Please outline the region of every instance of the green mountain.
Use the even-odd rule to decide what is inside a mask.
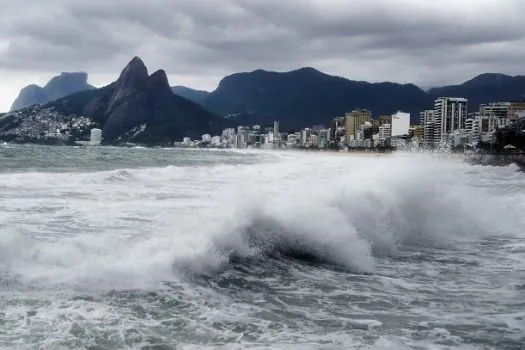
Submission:
[[[246,124],[257,124],[270,125],[275,120],[280,120],[282,129],[297,129],[317,124],[329,124],[330,120],[356,108],[365,108],[371,110],[374,116],[393,113],[399,110],[409,112],[413,123],[419,123],[419,112],[433,108],[434,100],[441,96],[456,96],[469,98],[469,111],[478,111],[479,104],[497,101],[517,101],[525,99],[525,76],[510,76],[502,74],[486,73],[458,85],[438,87],[425,91],[412,84],[400,84],[388,82],[376,83],[349,80],[341,77],[328,75],[309,67],[283,73],[260,70],[234,74],[223,78],[216,90],[208,92],[176,85],[166,90],[167,80],[163,71],[158,71],[150,77],[141,60],[137,58],[130,63],[132,72],[121,75],[118,81],[100,89],[84,85],[83,92],[64,98],[55,105],[68,113],[80,113],[90,116],[104,127],[104,134],[108,140],[123,138],[121,131],[149,122],[148,139],[166,139],[167,134],[181,136],[186,128],[190,136],[197,136],[201,132],[218,132],[215,126]],[[70,85],[63,83],[71,80],[69,72],[52,79],[43,89],[33,84],[24,88],[21,93],[34,103],[42,104],[67,92]],[[177,110],[177,117],[172,120],[166,118],[173,110]],[[121,89],[127,90],[126,103],[122,103]],[[168,119],[171,127],[169,132],[161,130]],[[190,122],[194,115],[200,115],[201,119]],[[226,118],[227,122],[215,116],[211,117],[213,113]],[[206,131],[206,124],[203,120],[209,121],[210,129]],[[160,125],[157,137],[154,125]],[[128,81],[126,76],[131,74],[134,78]],[[197,109],[196,102],[204,108]],[[86,81],[87,75],[78,81]],[[155,97],[150,91],[157,91]],[[80,89],[82,84],[75,84]]]
[[[237,73],[224,78],[216,89],[202,102],[203,106],[220,115],[235,119],[238,123],[267,124],[278,119],[285,128],[299,128],[316,124],[328,124],[331,118],[342,116],[347,112],[358,107],[371,110],[375,116],[394,113],[399,110],[411,113],[414,121],[419,119],[419,112],[434,104],[431,96],[413,84],[379,83],[370,83],[362,81],[353,81],[340,77],[327,75],[312,68],[304,68],[297,70],[283,73],[258,70],[248,73]]]
[[[62,98],[48,104],[44,108],[51,108],[64,115],[74,115],[87,117],[102,128],[104,140],[109,143],[124,142],[133,142],[149,144],[168,144],[174,141],[180,141],[181,137],[188,136],[198,139],[204,133],[217,133],[225,127],[229,126],[228,121],[206,110],[198,104],[172,93],[166,74],[163,70],[159,70],[149,76],[146,67],[140,58],[135,57],[124,69],[116,81],[103,88],[79,92]]]
[[[19,110],[26,107],[37,104],[43,104],[79,91],[94,89],[94,87],[88,84],[87,81],[88,75],[84,72],[64,72],[59,75],[54,77],[43,87],[34,84],[24,87],[20,92],[18,96],[13,103],[11,107],[11,111]]]
[[[197,103],[201,103],[207,98],[210,93],[208,91],[200,90],[195,90],[187,87],[181,86],[172,86],[171,89],[173,93],[180,96]]]
[[[469,110],[473,112],[478,110],[480,104],[501,101],[522,101],[525,97],[525,76],[511,76],[495,73],[486,73],[477,76],[470,80],[458,85],[453,85],[430,89],[428,92],[432,97],[447,96],[453,96],[464,97],[468,99],[469,106]]]

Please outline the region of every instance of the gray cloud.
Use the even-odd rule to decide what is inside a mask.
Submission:
[[[353,79],[377,81],[390,80],[404,82],[411,81],[427,86],[458,82],[481,72],[498,71],[514,74],[523,73],[521,58],[525,56],[525,33],[522,29],[522,19],[525,14],[525,2],[520,0],[442,0],[433,2],[417,0],[239,0],[75,0],[46,0],[45,4],[38,0],[0,0],[4,14],[0,20],[0,43],[8,42],[7,48],[0,52],[0,69],[56,73],[60,71],[82,69],[92,73],[117,75],[122,66],[134,55],[140,55],[151,69],[165,68],[170,75],[194,76],[198,79],[258,68],[286,70],[308,65]]]

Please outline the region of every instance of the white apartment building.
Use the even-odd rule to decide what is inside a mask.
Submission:
[[[492,132],[497,128],[502,128],[506,126],[511,124],[511,120],[509,116],[509,111],[511,104],[510,102],[492,102],[494,103],[484,104],[480,105],[480,109],[479,113],[481,117],[489,118],[495,120],[490,122],[491,125],[494,125],[494,129],[489,131]]]
[[[392,115],[391,131],[391,135],[392,137],[408,135],[410,126],[410,114],[399,111],[398,112]]]
[[[479,142],[491,142],[493,139],[493,135],[497,125],[497,119],[491,116],[483,116],[477,115],[473,117],[466,120],[465,125],[465,132],[468,137],[468,143],[474,146],[477,146]]]
[[[420,113],[420,123],[423,130],[423,141],[425,145],[433,144],[434,136],[434,121],[433,117],[434,113],[434,110],[426,110]]]
[[[91,129],[90,134],[90,144],[93,145],[100,145],[100,144],[102,140],[102,130],[97,128],[93,128],[95,129]]]
[[[433,115],[434,127],[434,145],[438,145],[442,143],[447,143],[450,134],[457,130],[464,129],[465,122],[467,118],[467,112],[468,102],[466,98],[454,97],[439,97],[435,102]]]
[[[323,148],[327,147],[330,141],[330,136],[331,134],[330,129],[321,129],[318,134],[318,147]]]
[[[384,124],[380,126],[379,125],[378,132],[379,136],[378,137],[378,141],[380,146],[385,146],[388,140],[391,136],[391,128],[390,124]]]
[[[317,135],[313,134],[310,134],[308,140],[308,146],[311,147],[316,147],[318,144],[318,139]]]
[[[295,134],[288,134],[287,137],[287,146],[290,147],[295,147],[297,144],[297,135]]]
[[[303,147],[307,145],[311,132],[312,131],[308,128],[306,128],[301,131],[301,139],[300,137],[301,142],[300,143]]]
[[[468,136],[468,143],[471,145],[476,146],[479,142],[479,116],[477,116],[472,118],[468,118],[465,122],[465,131]]]
[[[279,121],[274,121],[273,134],[274,142],[276,142],[280,141],[279,126]]]

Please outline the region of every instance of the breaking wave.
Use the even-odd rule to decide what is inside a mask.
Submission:
[[[423,155],[399,155],[387,157],[317,156],[285,156],[257,165],[218,165],[210,167],[175,167],[119,170],[101,173],[82,173],[76,179],[69,174],[55,174],[52,182],[64,184],[54,196],[52,206],[37,189],[44,183],[50,187],[49,174],[25,174],[21,177],[41,213],[33,213],[33,218],[47,223],[20,229],[6,229],[0,213],[0,272],[21,284],[57,285],[62,284],[101,288],[148,288],[161,282],[179,279],[185,274],[211,274],[230,268],[232,264],[255,264],[286,260],[333,267],[356,273],[373,274],[377,258],[396,256],[400,251],[424,249],[428,247],[452,247],[459,242],[494,236],[514,236],[523,234],[516,228],[525,227],[525,220],[521,214],[525,204],[525,191],[497,192],[491,184],[500,181],[511,187],[523,184],[524,175],[512,168],[481,168],[456,161]],[[71,187],[87,196],[72,197]],[[64,207],[57,209],[57,198],[62,200]],[[14,181],[6,185],[14,189]],[[88,179],[96,180],[86,185]]]

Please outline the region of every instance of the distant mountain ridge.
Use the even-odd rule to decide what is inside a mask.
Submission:
[[[370,83],[362,81],[353,81],[340,77],[328,75],[310,67],[305,67],[297,70],[283,73],[258,70],[247,73],[237,73],[224,78],[215,91],[211,92],[203,102],[203,106],[222,116],[237,115],[236,120],[240,123],[269,123],[273,120],[279,120],[284,127],[297,128],[315,124],[328,124],[331,118],[342,116],[347,112],[358,107],[372,110],[375,115],[390,114],[400,109],[419,117],[419,113],[433,103],[432,98],[424,91],[412,84],[382,83]]]
[[[468,98],[469,107],[469,111],[473,112],[478,110],[479,105],[485,103],[501,101],[520,101],[525,99],[525,76],[510,76],[498,73],[484,73],[473,78],[461,84],[430,89],[428,92],[432,97],[447,96],[456,96]]]
[[[42,104],[53,101],[59,98],[81,91],[94,89],[94,87],[87,83],[88,78],[88,74],[84,72],[64,72],[54,77],[43,87],[33,84],[27,86],[22,89],[12,105],[10,111],[14,111],[37,104]]]
[[[326,74],[310,67],[305,67],[287,72],[276,72],[259,69],[251,72],[237,73],[224,77],[214,91],[195,90],[184,86],[171,86],[171,91],[176,95],[199,104],[211,112],[240,124],[270,124],[275,120],[281,121],[283,127],[296,129],[316,124],[328,124],[332,118],[343,115],[354,108],[365,108],[371,110],[374,116],[394,113],[398,110],[409,112],[413,123],[419,123],[419,113],[426,109],[432,109],[436,98],[443,96],[457,96],[469,98],[469,112],[477,111],[479,104],[497,101],[516,101],[525,99],[525,76],[512,76],[496,73],[483,73],[461,84],[432,88],[426,92],[413,84],[400,84],[388,82],[376,83],[349,80],[345,78]],[[42,93],[42,89],[32,85],[23,89],[25,95],[30,95],[36,103],[44,103],[50,96]]]
[[[496,73],[483,73],[459,85],[445,86],[424,91],[413,84],[381,83],[371,83],[364,81],[354,81],[340,77],[328,75],[310,67],[306,67],[293,71],[280,73],[261,70],[245,73],[237,73],[224,78],[216,90],[210,93],[202,103],[208,109],[222,116],[234,116],[239,123],[256,123],[269,124],[273,120],[283,121],[283,126],[295,128],[318,124],[326,124],[333,118],[358,107],[371,110],[374,116],[395,113],[398,109],[410,113],[412,123],[419,123],[419,113],[426,109],[433,109],[435,98],[456,96],[469,98],[469,112],[478,111],[480,104],[498,101],[520,101],[525,99],[525,76],[512,76]]]
[[[210,92],[202,90],[197,90],[193,89],[183,86],[172,86],[171,89],[173,93],[180,96],[197,103],[201,103],[209,96]]]
[[[110,143],[131,142],[165,145],[180,139],[185,136],[200,137],[203,133],[218,132],[229,124],[226,120],[212,113],[195,103],[172,93],[165,71],[160,69],[149,76],[146,66],[140,58],[134,57],[123,70],[116,81],[102,88],[75,93],[49,103],[45,107],[51,107],[58,112],[67,115],[82,115],[94,121],[101,127],[104,140]]]

